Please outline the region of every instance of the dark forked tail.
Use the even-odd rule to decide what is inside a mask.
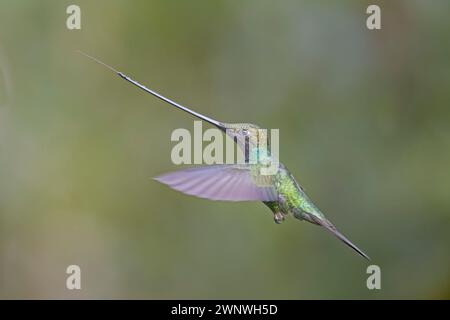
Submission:
[[[371,258],[355,245],[341,233],[337,230],[337,229],[331,222],[326,219],[314,219],[317,224],[322,226],[339,239],[363,257],[368,260]]]

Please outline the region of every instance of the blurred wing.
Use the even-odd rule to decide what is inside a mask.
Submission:
[[[270,176],[258,177],[256,180],[252,175],[251,167],[247,165],[211,165],[191,168],[161,175],[154,179],[176,190],[186,194],[208,199],[212,200],[235,201],[274,201],[278,200],[278,195],[272,183]]]

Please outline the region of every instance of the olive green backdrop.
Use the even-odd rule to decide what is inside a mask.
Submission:
[[[0,11],[0,298],[262,298],[267,299],[340,298],[450,298],[450,259],[449,255],[450,189],[450,7],[449,1],[234,1],[24,1],[1,0]],[[211,117],[228,122],[252,122],[267,128],[280,128],[281,161],[285,163],[321,209],[353,241],[367,252],[382,271],[382,290],[369,291],[366,287],[366,262],[325,231],[292,218],[281,225],[274,225],[270,212],[263,204],[214,202],[180,194],[150,179],[161,173],[178,169],[170,160],[170,133],[177,128],[193,128],[193,118],[143,93],[100,66],[75,53],[79,49],[95,55],[152,88]],[[382,30],[370,32],[366,27],[367,5],[380,4],[382,11]],[[82,269],[82,291],[66,290],[66,268],[73,263]],[[66,29],[66,7],[72,3],[81,6],[81,30]]]

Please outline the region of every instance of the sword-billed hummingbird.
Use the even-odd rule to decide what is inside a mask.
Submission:
[[[369,260],[368,256],[341,233],[335,227],[309,198],[303,189],[284,165],[276,161],[278,167],[275,174],[269,175],[264,175],[260,173],[261,162],[242,164],[227,164],[200,166],[161,175],[154,179],[186,194],[212,200],[233,201],[261,201],[272,211],[275,223],[281,223],[289,213],[299,220],[304,220],[323,227],[354,250],[363,257]],[[234,139],[243,151],[247,142],[257,154],[265,155],[265,161],[272,161],[269,150],[263,149],[256,142],[268,137],[261,137],[261,131],[257,125],[246,123],[224,123],[205,116],[171,100],[148,88],[108,65],[80,51],[80,53],[110,69],[122,78],[148,93],[198,118],[211,124],[225,132]]]

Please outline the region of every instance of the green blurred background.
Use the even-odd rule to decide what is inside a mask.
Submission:
[[[309,298],[450,298],[449,224],[450,220],[450,1],[271,1],[267,0],[229,1],[63,1],[1,0],[0,13],[0,298],[233,298],[298,299]],[[261,203],[212,202],[180,194],[150,179],[161,173],[178,169],[170,160],[170,133],[176,128],[193,128],[192,118],[143,93],[100,66],[75,53],[79,49],[97,56],[148,86],[206,115],[228,122],[252,122],[267,128],[280,128],[281,161],[286,164],[326,215],[382,269],[382,290],[369,291],[366,287],[368,263],[324,231],[291,218],[282,225],[274,225],[270,211]],[[68,291],[65,286],[67,265],[78,264],[82,271],[82,291]],[[382,11],[382,31],[370,31],[365,27],[368,4],[380,4]],[[81,6],[82,30],[71,31],[66,28],[66,7],[72,3]]]

